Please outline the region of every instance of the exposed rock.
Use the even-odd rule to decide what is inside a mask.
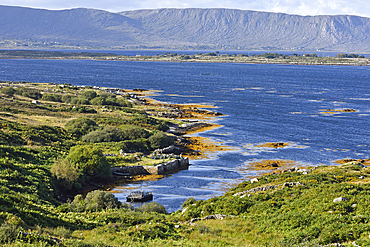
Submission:
[[[160,175],[167,174],[173,172],[177,170],[188,169],[189,165],[189,160],[186,156],[186,158],[175,159],[164,164],[160,164],[155,166],[130,166],[112,167],[111,169],[112,173],[119,174],[130,174],[126,176],[150,175]]]
[[[306,169],[300,169],[296,171],[305,175],[309,174],[311,171],[312,170]]]
[[[188,207],[187,207],[182,210],[182,214],[183,214],[187,211]]]
[[[194,122],[190,123],[182,124],[181,126],[177,126],[175,125],[170,127],[168,131],[167,132],[178,136],[184,134],[189,131],[198,129],[209,126],[209,124],[201,122]]]
[[[165,154],[176,154],[178,155],[182,153],[183,151],[184,150],[180,148],[173,145],[170,146],[162,149],[157,149],[153,152],[156,154],[160,154],[158,153]]]
[[[282,171],[283,173],[286,172],[297,172],[301,173],[305,175],[310,173],[312,171],[309,169],[302,169],[295,167],[293,168],[289,168]]]
[[[228,215],[214,214],[216,215],[212,215],[206,216],[202,218],[194,218],[188,221],[189,222],[186,222],[191,224],[197,221],[206,220],[215,219],[222,220],[226,218],[231,218],[229,217],[233,218],[236,216],[232,215]]]
[[[340,198],[335,198],[333,201],[334,203],[339,202],[345,201],[349,201],[349,199],[342,197],[338,197]]]
[[[275,185],[266,186],[258,187],[251,189],[246,191],[240,192],[233,194],[233,196],[240,196],[241,198],[245,197],[245,194],[255,193],[255,192],[271,190],[279,188],[281,185],[281,189],[283,189],[286,187],[303,186],[305,185],[299,182],[287,182],[287,183]],[[248,196],[249,198],[249,195]]]
[[[259,181],[258,178],[254,178],[249,181],[252,183],[254,183]]]

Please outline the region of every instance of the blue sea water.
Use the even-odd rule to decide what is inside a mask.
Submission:
[[[0,60],[0,80],[66,83],[96,86],[115,87],[127,89],[137,88],[163,90],[152,98],[162,101],[177,103],[202,103],[214,105],[216,110],[227,115],[213,120],[223,127],[199,134],[233,147],[231,151],[220,152],[209,159],[192,161],[189,169],[155,181],[140,181],[117,188],[116,196],[123,201],[130,191],[137,188],[153,191],[154,200],[164,205],[169,212],[179,209],[186,198],[206,199],[223,194],[225,190],[257,173],[250,167],[251,162],[269,159],[291,160],[295,166],[314,166],[322,164],[333,165],[335,160],[347,158],[365,159],[370,157],[369,121],[370,117],[370,67],[352,66],[309,66],[191,63],[103,61],[77,60]],[[289,142],[289,147],[279,149],[256,147],[265,142]],[[356,112],[328,112],[327,109],[354,109]]]

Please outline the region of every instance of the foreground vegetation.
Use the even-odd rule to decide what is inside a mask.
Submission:
[[[309,53],[301,55],[294,53],[291,55],[285,55],[278,53],[274,53],[268,52],[260,55],[252,54],[221,54],[217,51],[208,53],[197,53],[193,55],[167,52],[163,54],[158,54],[154,56],[129,56],[106,53],[93,53],[83,52],[79,53],[63,52],[28,50],[0,50],[0,59],[83,59],[108,60],[137,61],[155,61],[178,62],[201,62],[224,63],[240,63],[263,64],[278,64],[301,65],[342,65],[365,66],[370,66],[370,58],[362,56],[364,55],[340,53],[334,56],[319,56],[314,53]]]
[[[67,85],[1,82],[0,106],[0,243],[7,246],[214,246],[323,246],[337,242],[345,246],[370,246],[370,169],[356,161],[337,166],[325,166],[303,170],[293,169],[260,177],[252,183],[245,181],[222,196],[205,201],[197,201],[192,198],[185,200],[181,210],[170,214],[159,203],[149,203],[137,208],[119,202],[112,193],[97,189],[83,195],[82,190],[93,183],[104,183],[111,180],[110,166],[147,163],[150,158],[145,158],[152,150],[170,145],[177,139],[164,133],[170,124],[181,123],[181,120],[159,118],[156,113],[167,110],[159,105],[155,106],[139,99],[130,91],[116,95],[109,90]],[[125,156],[119,154],[121,149],[125,149]]]

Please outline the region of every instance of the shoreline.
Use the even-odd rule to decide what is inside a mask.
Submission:
[[[37,100],[18,94],[7,95],[2,93],[0,99],[5,107],[0,112],[2,121],[21,125],[25,128],[34,128],[52,126],[62,132],[67,122],[81,117],[88,118],[98,121],[100,119],[105,120],[99,123],[102,127],[109,126],[110,122],[104,122],[107,117],[114,120],[134,118],[139,113],[167,125],[171,130],[167,134],[177,141],[174,144],[181,152],[184,157],[202,157],[202,153],[208,153],[204,144],[200,152],[195,152],[201,148],[194,149],[190,145],[195,137],[185,137],[189,133],[193,134],[220,126],[209,122],[214,117],[223,116],[223,114],[205,109],[216,107],[197,104],[177,104],[155,101],[149,97],[154,95],[152,90],[136,89],[129,90],[114,88],[81,86],[81,87],[64,84],[27,82],[11,82],[2,81],[0,85],[1,89],[11,88],[15,90],[24,90],[31,92],[42,92]],[[180,153],[175,156],[167,155],[165,159],[151,159],[148,149],[138,149],[128,153],[128,159],[124,153],[120,154],[121,144],[117,142],[100,142],[92,144],[100,149],[113,168],[121,165],[132,167],[139,163],[140,166],[149,165],[154,168],[162,167],[163,163],[173,161]],[[73,95],[76,99],[86,91],[94,91],[99,94],[107,94],[129,101],[133,104],[130,109],[114,106],[95,105],[88,103],[83,105],[52,100],[50,96]],[[122,176],[114,176],[104,179],[93,179],[82,184],[80,188],[73,191],[67,191],[57,195],[57,200],[64,201],[79,194],[96,189],[106,189],[122,180],[127,181],[145,177],[149,173],[145,172],[123,178]],[[52,138],[49,140],[29,139],[19,144],[19,148],[25,148],[38,149],[42,147],[57,145],[61,153],[57,155],[65,156],[68,152],[60,143],[55,144]],[[63,137],[71,142],[67,145],[85,145],[90,143],[64,136]],[[179,171],[175,166],[159,173],[153,176],[161,176]],[[90,113],[74,111],[74,108],[81,108],[95,112]],[[157,130],[153,126],[145,124],[145,127],[150,131]],[[42,98],[44,94],[50,98]],[[121,124],[128,124],[124,120]],[[13,131],[5,129],[7,133]]]
[[[163,60],[137,59],[133,58],[125,59],[107,59],[85,58],[28,58],[4,58],[0,57],[0,59],[15,60],[76,60],[107,61],[116,61],[139,62],[158,62],[181,63],[215,63],[219,64],[223,63],[232,64],[246,64],[257,65],[261,64],[272,65],[290,65],[295,66],[299,65],[306,66],[366,66],[370,66],[370,59],[366,64],[360,63],[311,63],[307,62],[303,63],[295,62],[278,62],[272,61],[268,62],[264,61],[233,61],[203,60],[195,60],[191,61],[185,60]]]
[[[148,166],[143,165],[118,167],[111,167],[112,173],[112,177],[106,181],[98,183],[91,183],[82,188],[77,194],[81,193],[85,194],[93,190],[100,189],[110,191],[121,184],[125,184],[140,180],[147,180],[163,178],[171,174],[177,173],[183,170],[187,170],[191,164],[191,160],[206,158],[213,153],[227,150],[228,147],[223,146],[213,141],[210,143],[197,136],[189,137],[185,135],[201,133],[205,131],[220,127],[221,125],[207,122],[215,117],[226,116],[221,113],[207,110],[203,108],[214,108],[214,106],[198,104],[176,104],[158,101],[150,98],[151,90],[141,90],[133,92],[141,98],[140,103],[146,106],[155,107],[163,107],[182,112],[177,118],[171,118],[174,116],[166,116],[163,118],[174,119],[181,121],[189,122],[176,127],[172,127],[166,132],[176,136],[184,140],[179,144],[175,144],[174,147],[181,149],[182,157],[161,164]],[[114,172],[125,173],[130,170],[129,174],[121,175],[114,174]],[[67,195],[67,199],[72,197],[75,195]],[[149,95],[144,94],[149,91]],[[200,106],[204,109],[199,109]],[[176,163],[176,165],[171,164]]]

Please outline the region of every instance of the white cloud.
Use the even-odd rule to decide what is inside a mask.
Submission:
[[[291,14],[306,15],[326,15],[347,14],[365,16],[370,17],[370,5],[368,0],[247,0],[220,0],[216,1],[212,0],[107,0],[103,1],[99,0],[66,0],[62,1],[50,0],[2,0],[2,5],[22,6],[42,8],[53,9],[63,9],[81,7],[101,9],[113,12],[118,12],[127,10],[144,9],[171,8],[228,8],[250,10],[275,12],[279,12]]]
[[[276,2],[274,6],[271,10],[274,12],[282,12],[291,14],[308,15],[331,15],[346,14],[353,15],[370,16],[369,8],[369,4],[365,3],[365,0],[318,0],[314,1],[310,0],[281,0]]]

